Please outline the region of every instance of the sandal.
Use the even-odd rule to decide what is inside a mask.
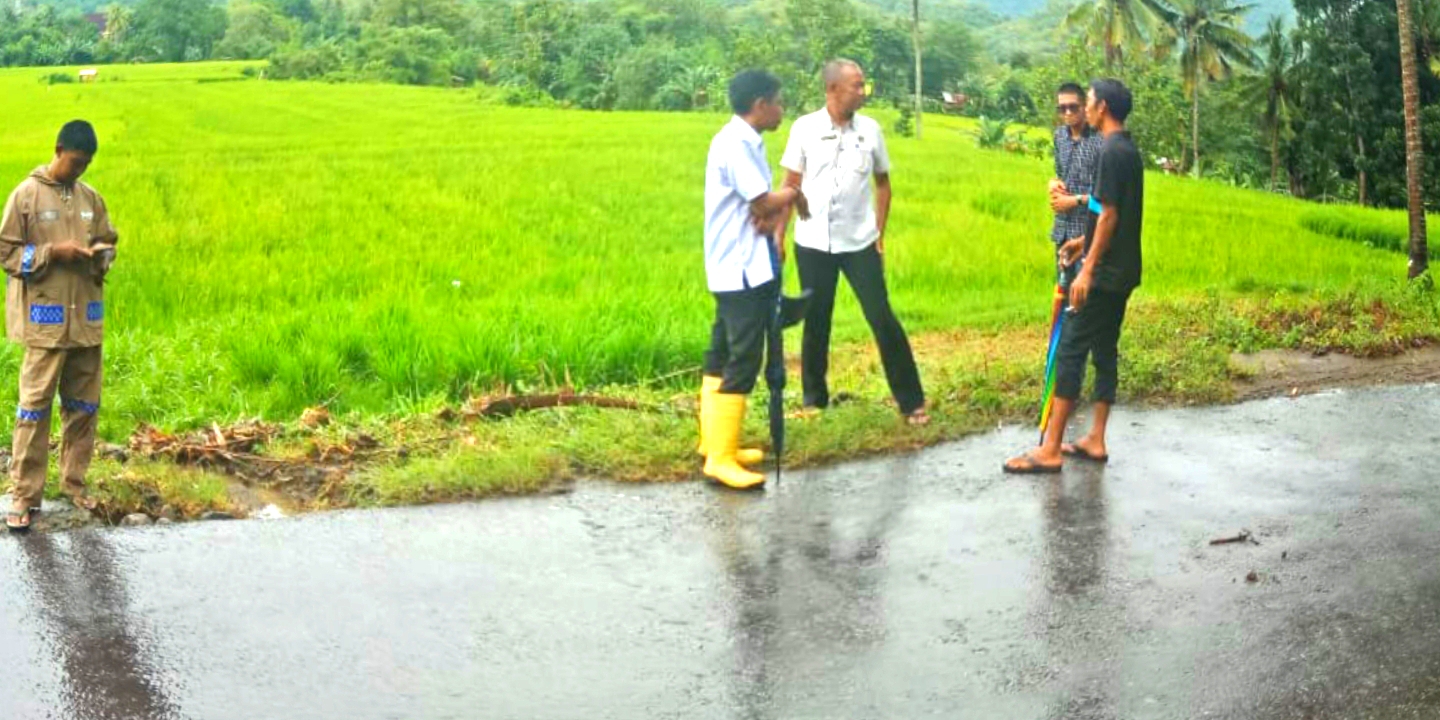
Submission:
[[[30,530],[32,521],[32,516],[34,512],[34,508],[28,508],[22,512],[18,512],[13,509],[6,513],[6,526],[11,533],[21,533]]]
[[[1023,475],[1050,475],[1062,473],[1063,465],[1042,465],[1032,455],[1027,453],[1004,463],[1002,469],[1006,474]]]
[[[96,510],[99,505],[98,501],[89,495],[85,489],[76,490],[69,488],[63,488],[62,491],[74,506],[85,511],[92,512]]]
[[[928,425],[932,419],[925,408],[920,408],[905,416],[905,420],[908,425],[916,427],[920,427]]]
[[[1067,443],[1062,446],[1062,454],[1068,457],[1076,458],[1100,464],[1107,464],[1109,460],[1108,454],[1104,455],[1098,455],[1094,454],[1077,444]]]

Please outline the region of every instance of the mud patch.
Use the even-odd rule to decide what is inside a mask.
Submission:
[[[1390,357],[1362,358],[1336,353],[1320,354],[1291,350],[1268,350],[1248,355],[1236,354],[1231,356],[1231,368],[1240,377],[1233,382],[1234,398],[1238,402],[1279,396],[1309,394],[1339,388],[1421,384],[1440,381],[1440,347],[1428,346]]]

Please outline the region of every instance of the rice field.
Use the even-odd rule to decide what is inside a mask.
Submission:
[[[102,148],[87,179],[106,196],[123,245],[108,287],[107,382],[102,433],[122,437],[138,422],[181,427],[242,417],[293,418],[305,407],[327,402],[337,412],[398,414],[504,383],[523,389],[569,381],[581,387],[651,381],[699,364],[713,307],[705,290],[701,260],[703,167],[709,139],[726,118],[717,114],[594,113],[504,107],[477,90],[270,82],[242,76],[243,64],[103,67],[98,84],[46,84],[51,68],[0,71],[0,97],[7,98],[0,133],[0,182],[8,188],[48,159],[58,125],[79,116],[97,124]],[[995,329],[1044,322],[1051,288],[1044,161],[976,150],[966,121],[927,116],[925,141],[890,137],[896,199],[886,253],[895,305],[911,332],[961,328]],[[1309,206],[1274,196],[1152,174],[1148,179],[1145,296],[1153,299],[1214,294],[1317,293],[1395,284],[1404,275],[1404,255],[1313,231],[1299,220]],[[840,341],[864,339],[863,319],[847,295],[836,313]],[[12,403],[19,350],[8,346],[0,356],[0,401]],[[784,128],[766,139],[775,163],[784,147]]]

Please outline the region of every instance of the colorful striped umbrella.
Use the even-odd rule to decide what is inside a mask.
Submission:
[[[1051,329],[1046,363],[1044,389],[1042,396],[1039,424],[1040,444],[1044,444],[1046,428],[1049,422],[1053,406],[1056,372],[1056,358],[1065,317],[1067,288],[1064,283],[1064,274],[1062,269],[1054,292]]]

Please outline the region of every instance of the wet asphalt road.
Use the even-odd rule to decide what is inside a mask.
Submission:
[[[328,514],[273,522],[239,522],[0,538],[0,710],[5,718],[880,718],[1089,719],[1172,718],[1440,718],[1440,389],[1431,387],[1333,394],[1220,409],[1117,414],[1110,468],[1074,466],[1060,479],[1005,479],[998,463],[1032,438],[1029,430],[1008,430],[920,454],[790,475],[768,494],[732,495],[700,485],[628,486],[584,482],[574,494],[447,507]],[[1245,528],[1254,531],[1260,545],[1208,545]]]

